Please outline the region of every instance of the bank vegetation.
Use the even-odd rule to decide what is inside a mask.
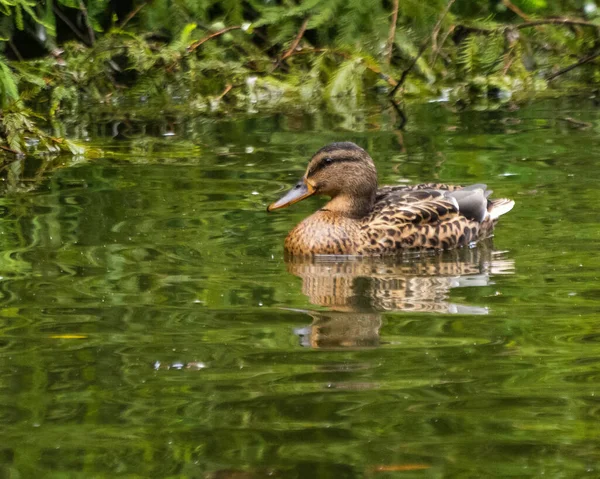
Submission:
[[[370,99],[394,99],[426,98],[466,105],[482,102],[507,103],[545,91],[595,90],[600,82],[600,10],[592,0],[429,0],[301,0],[0,0],[0,147],[6,160],[24,154],[85,153],[85,148],[63,137],[59,122],[90,111],[120,111],[122,115],[158,106],[164,110],[184,109],[192,115],[293,107],[359,109]]]

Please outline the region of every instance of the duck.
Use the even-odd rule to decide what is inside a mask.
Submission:
[[[302,178],[285,194],[266,208],[268,212],[287,207],[314,195],[330,197],[329,201],[320,209],[299,223],[286,237],[284,247],[286,255],[293,257],[311,257],[319,255],[380,256],[396,255],[415,250],[447,250],[471,245],[492,235],[499,217],[512,209],[515,203],[508,198],[490,199],[491,192],[484,183],[465,186],[432,183],[378,187],[376,166],[367,151],[352,142],[336,142],[323,147],[312,156]]]

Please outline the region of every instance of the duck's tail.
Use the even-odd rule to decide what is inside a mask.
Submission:
[[[493,192],[487,188],[486,184],[475,184],[452,191],[446,192],[446,197],[450,198],[455,204],[457,208],[463,216],[481,222],[488,220],[495,222],[502,215],[509,212],[514,206],[515,202],[509,199],[490,199],[489,197]]]
[[[496,199],[488,200],[488,204],[487,211],[489,216],[492,221],[496,221],[500,216],[506,214],[514,207],[515,203],[513,200],[503,198],[501,199]]]

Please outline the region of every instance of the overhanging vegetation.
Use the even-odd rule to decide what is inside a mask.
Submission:
[[[1,146],[6,154],[65,151],[81,153],[81,147],[50,134],[42,125],[90,108],[137,108],[147,104],[171,106],[182,104],[192,113],[242,109],[271,108],[290,104],[314,107],[326,102],[338,108],[359,108],[368,96],[395,94],[395,98],[428,96],[469,103],[482,98],[503,102],[568,81],[583,86],[597,86],[600,76],[597,66],[600,49],[600,13],[593,2],[529,0],[478,1],[432,0],[385,1],[341,0],[270,1],[260,0],[123,0],[0,0],[2,52],[0,58]]]

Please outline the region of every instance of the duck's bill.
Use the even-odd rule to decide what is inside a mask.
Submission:
[[[314,194],[315,191],[311,185],[305,182],[302,178],[296,185],[281,198],[277,201],[269,205],[267,209],[268,212],[278,209],[286,207],[298,202]]]

